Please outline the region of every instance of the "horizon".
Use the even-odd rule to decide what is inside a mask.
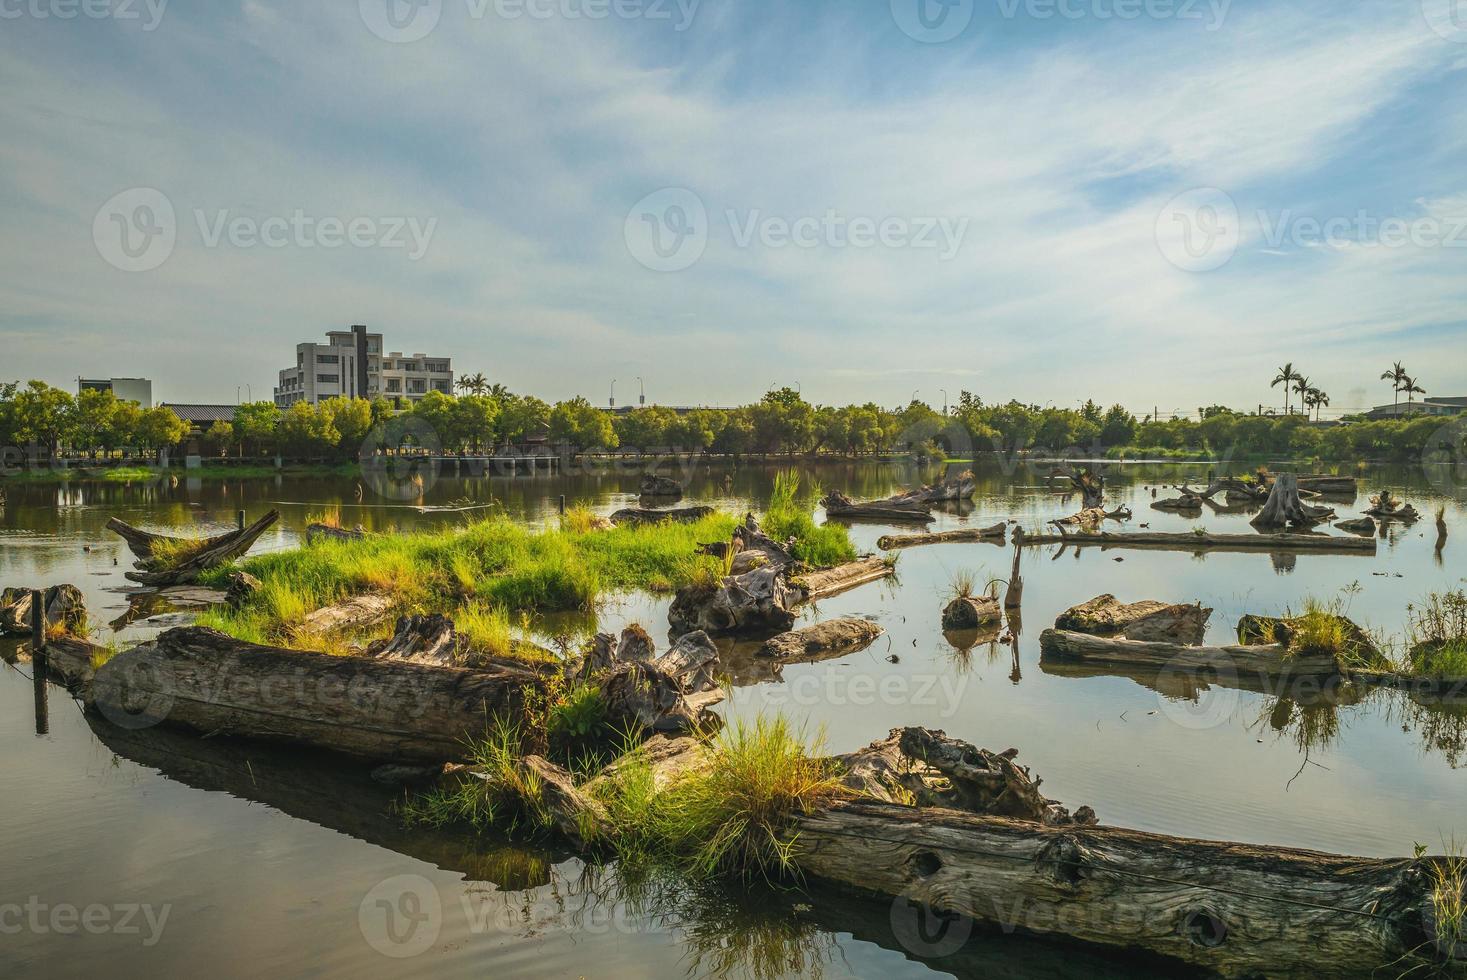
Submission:
[[[47,0],[27,0],[0,24],[7,88],[3,321],[7,380],[37,378],[71,391],[78,377],[149,377],[157,402],[225,404],[236,386],[265,401],[296,346],[359,322],[384,335],[387,348],[452,358],[456,375],[476,373],[552,403],[581,395],[595,405],[634,403],[643,377],[649,404],[735,406],[788,386],[816,405],[942,403],[966,389],[990,402],[1121,404],[1137,415],[1276,407],[1275,366],[1292,361],[1332,395],[1331,417],[1391,402],[1381,371],[1403,360],[1432,397],[1467,394],[1467,359],[1440,357],[1467,339],[1467,252],[1466,106],[1451,97],[1467,78],[1467,37],[1445,0],[1384,4],[1347,12],[1315,1],[1283,12],[1252,1],[1147,5],[1131,20],[1106,3],[1073,4],[1056,17],[1038,0],[947,7],[940,28],[924,27],[899,0],[800,9],[706,3],[630,3],[595,21],[583,2],[522,6],[433,0],[388,20],[371,0],[326,11],[253,0],[202,10],[159,2],[58,20]]]

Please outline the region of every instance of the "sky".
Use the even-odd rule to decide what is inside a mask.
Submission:
[[[151,377],[157,400],[215,402],[267,398],[298,344],[359,322],[385,334],[388,349],[452,356],[456,367],[552,401],[578,395],[673,404],[741,404],[786,384],[818,404],[941,402],[966,389],[990,401],[1122,403],[1137,413],[1281,403],[1269,381],[1289,361],[1330,394],[1334,413],[1393,400],[1379,374],[1400,359],[1432,395],[1467,395],[1467,0],[790,0],[196,0],[0,0],[0,379],[34,377],[74,389],[77,376]]]

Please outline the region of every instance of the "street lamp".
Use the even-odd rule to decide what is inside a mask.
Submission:
[[[646,403],[644,379],[640,376],[636,379],[640,389],[640,400],[639,402],[640,406],[645,407]]]
[[[946,417],[949,413],[949,397],[947,389],[941,388],[940,390],[944,397],[944,405],[943,416]]]
[[[610,403],[610,408],[614,410],[616,406],[615,397],[615,391],[616,379],[612,379],[611,384]]]

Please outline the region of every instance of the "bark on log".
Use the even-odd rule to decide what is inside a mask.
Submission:
[[[387,619],[396,603],[393,597],[383,593],[372,593],[351,598],[336,604],[319,609],[306,616],[298,629],[305,634],[318,635],[339,631],[354,631],[375,625]]]
[[[570,773],[540,756],[533,755],[520,759],[520,766],[535,777],[540,791],[539,806],[551,815],[556,828],[575,846],[583,848],[595,840],[609,823],[609,815],[601,804],[578,789]]]
[[[766,642],[757,653],[760,657],[783,660],[791,658],[812,656],[835,652],[854,653],[867,648],[886,632],[877,624],[864,619],[848,618],[829,621],[778,636]]]
[[[987,542],[1002,546],[1005,542],[1008,524],[1001,522],[991,527],[985,528],[970,528],[936,533],[888,536],[884,536],[878,540],[877,547],[883,550],[897,550],[912,547],[956,543]]]
[[[700,630],[715,635],[732,633],[785,632],[791,628],[796,618],[791,608],[798,603],[798,593],[788,584],[782,567],[769,566],[724,579],[720,585],[711,589],[699,587],[685,589],[677,595],[668,614],[674,636]]]
[[[80,630],[86,623],[87,611],[83,594],[74,585],[64,584],[45,588],[42,593],[42,605],[48,630],[59,627],[70,633]],[[0,594],[0,635],[14,637],[30,637],[32,629],[32,591],[27,588],[6,588]]]
[[[185,727],[206,734],[227,734],[305,745],[383,761],[438,763],[465,758],[468,740],[482,735],[497,717],[515,721],[546,691],[542,676],[531,670],[498,666],[476,670],[427,666],[380,659],[329,656],[248,644],[204,628],[183,628],[164,633],[154,641],[115,656],[94,674],[86,698],[107,717],[140,727],[156,724]]]
[[[1355,496],[1358,492],[1358,482],[1357,478],[1326,475],[1296,475],[1300,489],[1323,494]],[[1264,478],[1270,482],[1276,481],[1277,477],[1271,474]]]
[[[1057,618],[1055,625],[1059,630],[1105,636],[1122,635],[1129,639],[1153,642],[1167,642],[1193,645],[1201,643],[1206,631],[1206,625],[1213,611],[1198,604],[1172,604],[1151,600],[1122,605],[1113,595],[1105,594],[1066,611]]]
[[[1134,517],[1133,512],[1127,507],[1123,507],[1111,512],[1105,511],[1103,507],[1090,508],[1068,517],[1048,522],[1055,526],[1074,526],[1095,527],[1107,520],[1118,521],[1129,521]]]
[[[385,661],[447,667],[462,667],[462,647],[453,620],[439,614],[404,616],[398,619],[393,637],[368,645],[367,656]]]
[[[1415,523],[1422,517],[1412,505],[1405,504],[1388,490],[1383,490],[1371,498],[1372,507],[1363,513],[1384,522],[1389,521],[1399,521],[1405,523]]]
[[[792,578],[791,584],[797,591],[800,602],[817,602],[840,594],[865,584],[891,577],[895,574],[894,566],[882,557],[870,557],[833,568],[816,571]]]
[[[1184,494],[1176,498],[1157,501],[1151,504],[1152,509],[1164,511],[1191,513],[1200,513],[1204,508],[1204,500],[1201,496],[1193,494]]]
[[[123,537],[135,554],[145,549],[149,557],[141,558],[136,566],[141,570],[125,573],[129,580],[152,586],[165,586],[195,583],[202,572],[232,561],[244,555],[265,532],[279,520],[279,511],[272,511],[246,528],[208,539],[188,549],[183,560],[165,567],[152,554],[154,548],[164,536],[138,530],[115,518],[106,526]]]
[[[645,525],[672,522],[689,524],[696,523],[714,514],[713,507],[697,507],[662,511],[641,509],[625,509],[612,514],[610,519],[614,525]]]
[[[935,519],[925,501],[900,498],[864,503],[856,503],[839,491],[833,491],[821,500],[828,517],[844,520],[867,520],[894,523],[929,523]]]
[[[1301,533],[1261,534],[1174,533],[1158,532],[1102,532],[1091,534],[1021,534],[1017,529],[1014,536],[1026,546],[1057,544],[1111,548],[1199,551],[1340,552],[1375,554],[1378,545],[1374,539]]]
[[[1209,647],[1102,637],[1050,628],[1041,635],[1041,659],[1104,666],[1168,669],[1214,669],[1221,674],[1249,675],[1273,679],[1310,676],[1323,677],[1340,673],[1334,655],[1292,654],[1281,644]]]
[[[978,629],[982,627],[1001,623],[1004,616],[998,597],[990,595],[961,596],[952,600],[944,609],[941,622],[943,630],[953,632]]]
[[[231,608],[238,609],[249,603],[253,597],[263,586],[259,579],[243,571],[235,571],[229,574],[229,583],[224,600]]]
[[[795,821],[793,860],[805,875],[859,890],[909,898],[941,911],[1028,932],[1151,952],[1227,977],[1279,976],[1364,977],[1385,969],[1406,970],[1416,961],[1396,963],[1416,950],[1430,960],[1432,944],[1421,924],[1431,891],[1428,858],[1420,861],[1349,858],[1289,849],[1190,840],[1115,828],[1089,827],[1046,828],[1030,822],[871,802],[844,803]]]
[[[1368,517],[1337,522],[1334,526],[1338,529],[1355,534],[1373,537],[1377,531],[1377,526],[1374,518]]]

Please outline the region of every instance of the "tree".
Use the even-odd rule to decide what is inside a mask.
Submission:
[[[500,414],[498,424],[499,438],[508,443],[522,443],[532,436],[539,436],[547,430],[551,414],[551,407],[545,402],[532,396],[515,396],[506,392],[500,400]]]
[[[1418,385],[1415,379],[1410,377],[1403,377],[1400,383],[1400,390],[1408,394],[1408,412],[1413,403],[1415,394],[1426,394],[1426,390]]]
[[[204,434],[205,443],[212,449],[215,456],[225,456],[234,443],[234,427],[229,421],[220,420],[213,423]]]
[[[274,449],[278,443],[278,432],[281,422],[281,412],[273,402],[263,401],[243,404],[236,407],[234,426],[236,438],[240,441],[242,453],[247,445],[252,448],[255,454],[264,454]]]
[[[76,447],[85,450],[94,457],[98,447],[105,445],[120,403],[111,389],[83,389],[75,399],[71,429]]]
[[[475,394],[459,398],[454,406],[452,427],[456,443],[470,448],[477,453],[494,438],[496,424],[500,414],[500,406],[497,401],[483,394]]]
[[[333,398],[322,402],[318,410],[325,416],[327,423],[337,434],[335,445],[341,458],[353,458],[359,454],[375,423],[371,403],[361,398]]]
[[[1305,398],[1312,387],[1310,379],[1301,373],[1296,376],[1293,391],[1301,396],[1301,404],[1305,403]],[[1306,416],[1308,407],[1306,403]]]
[[[1315,419],[1319,422],[1320,408],[1329,406],[1330,400],[1328,394],[1316,387],[1311,386],[1304,393],[1304,402],[1307,408],[1315,410]]]
[[[1289,403],[1292,383],[1300,376],[1295,370],[1292,362],[1288,362],[1283,367],[1279,368],[1279,372],[1270,387],[1278,387],[1281,383],[1284,387],[1285,399],[1285,414],[1289,414]]]
[[[583,396],[557,404],[550,414],[549,422],[551,438],[580,450],[616,448],[619,444],[611,419],[606,413],[593,406]]]
[[[142,410],[139,422],[139,442],[145,447],[160,453],[164,448],[176,445],[188,436],[191,427],[182,420],[169,408],[162,406],[157,406],[151,409]]]
[[[1394,405],[1398,407],[1402,382],[1406,379],[1408,375],[1401,362],[1395,362],[1392,368],[1381,375],[1381,380],[1387,380],[1392,383],[1394,394]]]
[[[297,401],[282,416],[278,432],[279,440],[289,452],[295,455],[305,455],[328,454],[340,444],[340,434],[333,425],[332,410],[324,410],[305,401]]]
[[[54,457],[70,433],[74,415],[74,400],[68,393],[38,380],[31,380],[24,388],[20,388],[11,401],[12,423],[17,443],[34,443],[46,450],[49,457]]]

